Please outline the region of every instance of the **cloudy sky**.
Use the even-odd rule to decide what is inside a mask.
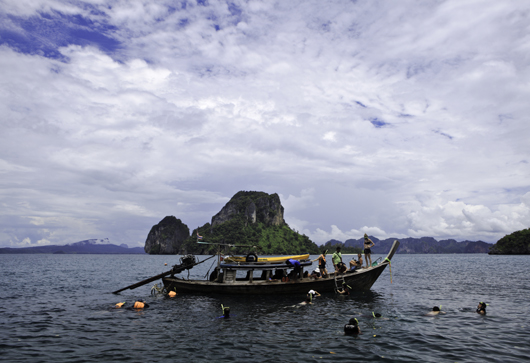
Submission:
[[[278,193],[285,208],[285,221],[293,228],[320,244],[332,239],[358,238],[365,232],[378,238],[431,236],[440,239],[496,241],[507,234],[530,226],[530,3],[526,1],[402,0],[316,1],[116,0],[0,0],[0,246],[17,247],[69,243],[91,238],[109,238],[112,243],[142,246],[151,227],[167,215],[175,215],[192,229],[207,222],[241,189]]]

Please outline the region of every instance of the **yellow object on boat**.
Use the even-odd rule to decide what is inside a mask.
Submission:
[[[273,257],[258,257],[258,261],[256,262],[281,262],[286,261],[289,259],[300,260],[304,260],[309,258],[309,254],[304,254],[302,255],[285,256]],[[232,256],[230,257],[223,258],[225,262],[246,262],[246,256]]]

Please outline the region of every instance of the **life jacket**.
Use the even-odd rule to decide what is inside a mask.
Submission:
[[[174,297],[178,294],[174,291],[170,291],[168,294],[169,297]]]
[[[138,301],[137,300],[134,304],[133,308],[138,309],[143,309],[145,305],[144,303]]]

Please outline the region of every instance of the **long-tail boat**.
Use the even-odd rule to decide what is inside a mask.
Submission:
[[[331,292],[339,290],[344,286],[353,291],[362,290],[369,290],[390,262],[399,245],[399,241],[395,240],[387,256],[377,265],[340,273],[330,273],[327,278],[313,278],[304,273],[304,268],[313,265],[310,259],[299,260],[300,264],[296,269],[296,277],[291,273],[291,278],[285,276],[290,269],[293,273],[294,267],[283,261],[261,261],[255,256],[250,256],[244,261],[222,261],[220,253],[218,257],[218,264],[214,271],[210,274],[209,278],[204,280],[190,279],[175,276],[175,272],[161,278],[167,291],[175,291],[179,293],[206,293],[260,295],[285,294],[305,294],[311,289],[321,292]],[[199,263],[192,256],[188,256],[188,266]],[[277,278],[279,273],[283,278]]]

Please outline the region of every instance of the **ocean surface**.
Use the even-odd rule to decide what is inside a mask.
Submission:
[[[351,362],[530,362],[530,256],[490,256],[481,254],[451,255],[395,255],[392,261],[392,277],[387,267],[370,291],[345,296],[329,293],[316,298],[313,305],[299,306],[306,296],[269,296],[244,297],[221,295],[206,296],[180,294],[174,299],[149,294],[154,283],[115,295],[111,292],[165,271],[178,262],[178,256],[120,255],[0,255],[0,360],[7,362],[306,362],[338,361]],[[145,299],[151,307],[142,311],[113,308],[116,302],[132,303],[136,298]],[[351,317],[358,317],[362,333],[358,336],[345,336],[342,329]],[[209,261],[190,270],[190,277],[202,278],[212,265]],[[489,303],[486,316],[475,314],[479,300]],[[424,316],[436,304],[447,314],[433,317]],[[232,319],[218,319],[222,314],[221,303],[231,308]],[[372,312],[381,313],[384,319],[373,319]]]

